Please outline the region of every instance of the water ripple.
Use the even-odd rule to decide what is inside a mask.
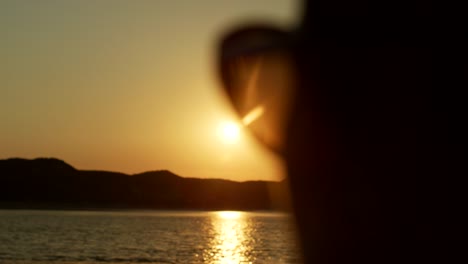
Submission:
[[[233,263],[298,263],[298,254],[293,240],[294,232],[287,215],[272,213],[216,212],[162,212],[154,211],[134,212],[35,211],[16,211],[0,210],[0,263],[13,264],[40,264],[44,263],[67,264],[106,263]]]

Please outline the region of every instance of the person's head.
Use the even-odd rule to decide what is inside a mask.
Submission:
[[[427,197],[427,193],[419,189],[416,183],[421,174],[433,173],[425,163],[430,158],[420,143],[427,130],[427,114],[431,101],[427,87],[431,87],[432,59],[428,14],[430,6],[416,1],[360,1],[307,1],[302,22],[298,27],[288,32],[265,25],[252,25],[235,30],[222,38],[219,50],[219,67],[225,90],[245,124],[264,145],[283,157],[286,162],[291,188],[293,204],[306,261],[317,263],[376,263],[402,261],[404,252],[410,251],[411,243],[425,244],[414,240],[419,231],[407,232],[404,227],[421,220],[412,208],[416,202],[415,196]]]

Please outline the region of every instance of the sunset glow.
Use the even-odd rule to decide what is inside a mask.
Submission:
[[[215,68],[215,51],[221,35],[230,31],[232,26],[251,16],[273,20],[279,26],[287,28],[295,24],[297,18],[295,1],[278,0],[240,1],[220,1],[206,0],[189,2],[183,1],[119,1],[107,0],[87,2],[83,1],[26,0],[22,1],[0,1],[0,32],[5,40],[0,43],[0,57],[3,63],[0,77],[0,159],[15,157],[34,159],[40,157],[51,157],[63,160],[78,169],[113,171],[132,174],[155,170],[169,170],[177,175],[204,178],[219,178],[239,181],[252,180],[276,180],[284,177],[283,164],[248,132],[246,126],[257,121],[263,110],[256,107],[255,94],[251,94],[251,114],[238,117],[222,90]],[[254,92],[259,67],[252,74],[249,84]]]

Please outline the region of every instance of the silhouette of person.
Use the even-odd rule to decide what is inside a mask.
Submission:
[[[437,81],[445,78],[434,61],[436,44],[433,40],[438,31],[434,26],[430,1],[325,1],[315,0],[305,2],[302,23],[293,32],[286,32],[263,25],[254,25],[237,30],[222,39],[220,47],[220,72],[227,93],[237,111],[243,116],[248,112],[246,100],[241,94],[253,94],[237,84],[235,62],[287,53],[292,62],[286,66],[294,69],[293,80],[286,88],[257,87],[257,93],[270,94],[275,89],[294,90],[287,121],[283,121],[284,129],[283,143],[279,145],[254,131],[261,141],[283,157],[287,166],[294,212],[305,262],[317,264],[328,263],[424,263],[432,261],[442,241],[435,239],[437,216],[441,211],[444,177],[458,173],[461,157],[456,136],[456,127],[459,122],[457,112],[450,107],[456,96],[450,97],[455,88],[437,86]],[[263,130],[278,130],[278,126],[263,124]],[[267,122],[276,122],[273,116],[266,115]],[[260,101],[266,97],[261,95],[252,99]]]

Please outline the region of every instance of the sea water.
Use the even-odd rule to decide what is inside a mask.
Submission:
[[[282,213],[223,211],[205,212],[173,211],[65,211],[17,210],[0,210],[0,263],[10,264],[49,263],[63,264],[94,263],[299,263],[298,251],[295,245],[294,232],[290,216]]]

